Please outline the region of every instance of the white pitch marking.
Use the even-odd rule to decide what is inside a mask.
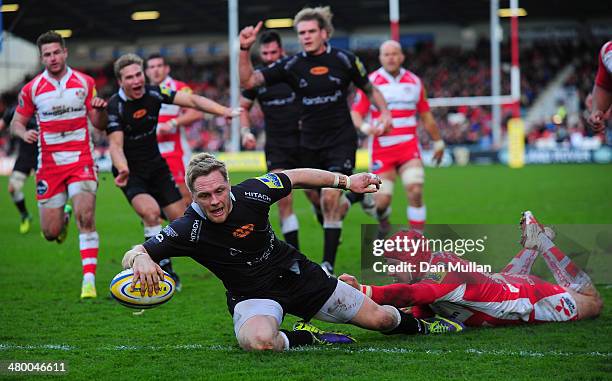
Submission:
[[[332,351],[350,353],[381,353],[404,354],[423,354],[440,355],[458,353],[464,354],[479,355],[531,357],[572,357],[576,356],[597,357],[612,357],[612,352],[579,352],[547,351],[543,352],[526,350],[519,351],[481,349],[472,348],[463,350],[447,350],[439,349],[419,350],[404,348],[393,347],[389,348],[367,347],[356,348],[336,347],[317,347],[313,346],[294,349],[292,351],[308,352],[311,351]],[[24,345],[6,344],[0,343],[0,351],[15,350],[44,350],[75,351],[85,349],[89,351],[131,351],[154,350],[194,350],[231,352],[232,351],[241,351],[238,347],[225,345],[181,344],[177,345],[161,346],[122,345],[91,348],[80,348],[75,346],[60,344]]]

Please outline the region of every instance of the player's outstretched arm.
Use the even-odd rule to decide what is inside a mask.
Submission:
[[[260,20],[255,27],[251,26],[246,27],[240,31],[239,38],[240,49],[239,60],[239,75],[241,87],[248,89],[260,86],[265,83],[263,75],[259,71],[255,71],[251,62],[250,51],[251,46],[255,43],[258,34],[263,24]]]
[[[134,272],[133,281],[131,288],[133,292],[136,283],[145,284],[147,285],[146,289],[150,297],[151,295],[159,293],[159,283],[161,279],[164,279],[164,274],[160,266],[153,261],[145,249],[143,245],[136,245],[130,250],[126,252],[122,260],[122,265],[124,269],[132,268]],[[145,292],[145,288],[141,286],[141,295],[144,296]]]
[[[124,135],[123,131],[116,131],[108,134],[109,140],[109,151],[111,158],[113,166],[117,169],[118,173],[117,177],[115,179],[115,184],[119,187],[123,187],[127,185],[129,174],[129,169],[127,160],[124,153],[123,147]]]
[[[344,175],[322,170],[309,168],[300,168],[283,171],[290,179],[293,188],[311,189],[314,188],[336,188],[348,190],[357,193],[371,193],[375,192],[379,189],[381,182],[380,178],[376,175],[369,173],[360,173],[349,176]]]
[[[240,108],[232,109],[224,106],[212,100],[205,97],[194,94],[191,94],[183,92],[176,92],[173,103],[180,106],[200,110],[200,111],[228,118],[231,118],[240,116],[241,110]]]
[[[38,130],[27,130],[26,126],[30,118],[23,115],[16,111],[10,124],[10,130],[13,135],[19,137],[27,143],[35,143],[38,139]]]

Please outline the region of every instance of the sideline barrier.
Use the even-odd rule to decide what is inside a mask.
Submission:
[[[525,149],[525,164],[588,163],[608,164],[612,162],[612,148],[608,146],[603,146],[596,150],[582,150],[570,148],[562,148],[550,150],[542,150],[530,148]],[[505,148],[499,151],[471,149],[464,146],[448,147],[445,152],[441,166],[445,167],[453,165],[473,165],[508,164],[509,154]],[[226,163],[230,171],[237,171],[266,172],[266,166],[264,151],[249,151],[247,152],[225,152],[215,153],[215,156]],[[367,171],[370,159],[367,149],[358,149],[356,155],[356,170],[361,171]],[[1,157],[0,162],[0,175],[10,175],[15,161],[15,157]],[[110,158],[106,155],[95,159],[99,172],[109,172],[111,168]],[[421,151],[423,161],[426,166],[431,167],[433,152],[428,150]]]

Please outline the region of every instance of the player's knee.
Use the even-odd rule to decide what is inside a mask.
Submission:
[[[47,241],[55,241],[61,232],[61,227],[53,226],[49,226],[51,227],[44,227],[41,229],[44,237]]]
[[[376,198],[376,206],[379,211],[384,211],[390,206],[392,198],[391,195],[380,194],[379,196],[377,193]]]
[[[371,315],[372,321],[372,329],[379,331],[385,331],[393,329],[397,324],[396,318],[390,310],[380,305]]]
[[[87,210],[80,213],[76,216],[77,220],[78,227],[81,229],[93,229],[94,225],[94,213],[93,209],[89,209],[91,210]]]
[[[151,208],[147,208],[141,211],[141,217],[143,221],[146,226],[153,226],[159,224],[160,214],[160,210],[152,207]]]
[[[333,209],[337,206],[340,194],[340,192],[336,191],[324,191],[321,197],[321,201],[322,207],[324,211],[328,211]]]
[[[240,343],[241,348],[248,351],[255,351],[274,350],[274,335],[270,332],[258,332],[253,335],[245,340],[242,340]]]

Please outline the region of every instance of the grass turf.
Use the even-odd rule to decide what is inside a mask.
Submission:
[[[142,227],[109,174],[101,174],[96,220],[101,240],[97,282],[99,298],[88,301],[79,300],[81,270],[76,227],[72,220],[68,240],[62,245],[48,243],[41,238],[36,217],[30,234],[17,234],[18,215],[7,195],[0,197],[0,208],[4,217],[0,221],[0,250],[2,261],[0,269],[0,318],[3,328],[0,332],[0,361],[67,361],[69,378],[212,379],[265,379],[276,378],[301,380],[324,379],[451,379],[474,378],[517,379],[609,379],[612,371],[612,313],[606,308],[598,320],[522,327],[471,330],[461,334],[424,337],[389,337],[347,326],[341,327],[359,341],[354,345],[334,348],[320,347],[285,353],[244,353],[237,347],[221,283],[192,260],[180,258],[175,260],[175,268],[183,280],[183,291],[169,303],[138,316],[110,299],[107,290],[108,281],[120,270],[120,261],[125,250],[142,239]],[[611,165],[549,165],[513,170],[500,166],[451,167],[428,170],[425,192],[429,223],[517,223],[521,210],[530,209],[545,223],[612,223],[612,186]],[[373,222],[356,207],[345,220],[337,267],[339,271],[358,273],[360,224]],[[294,207],[299,218],[302,251],[318,262],[322,255],[322,233],[304,196],[298,191]],[[392,221],[405,222],[405,197],[397,186]],[[34,182],[29,179],[25,190],[30,211],[35,215]],[[602,285],[600,289],[606,305],[612,301],[612,289]],[[253,174],[233,173],[232,180],[237,182]],[[278,232],[277,212],[271,212],[273,225]],[[288,316],[282,326],[290,328],[295,319]],[[1,177],[0,189],[6,189],[7,177]]]

